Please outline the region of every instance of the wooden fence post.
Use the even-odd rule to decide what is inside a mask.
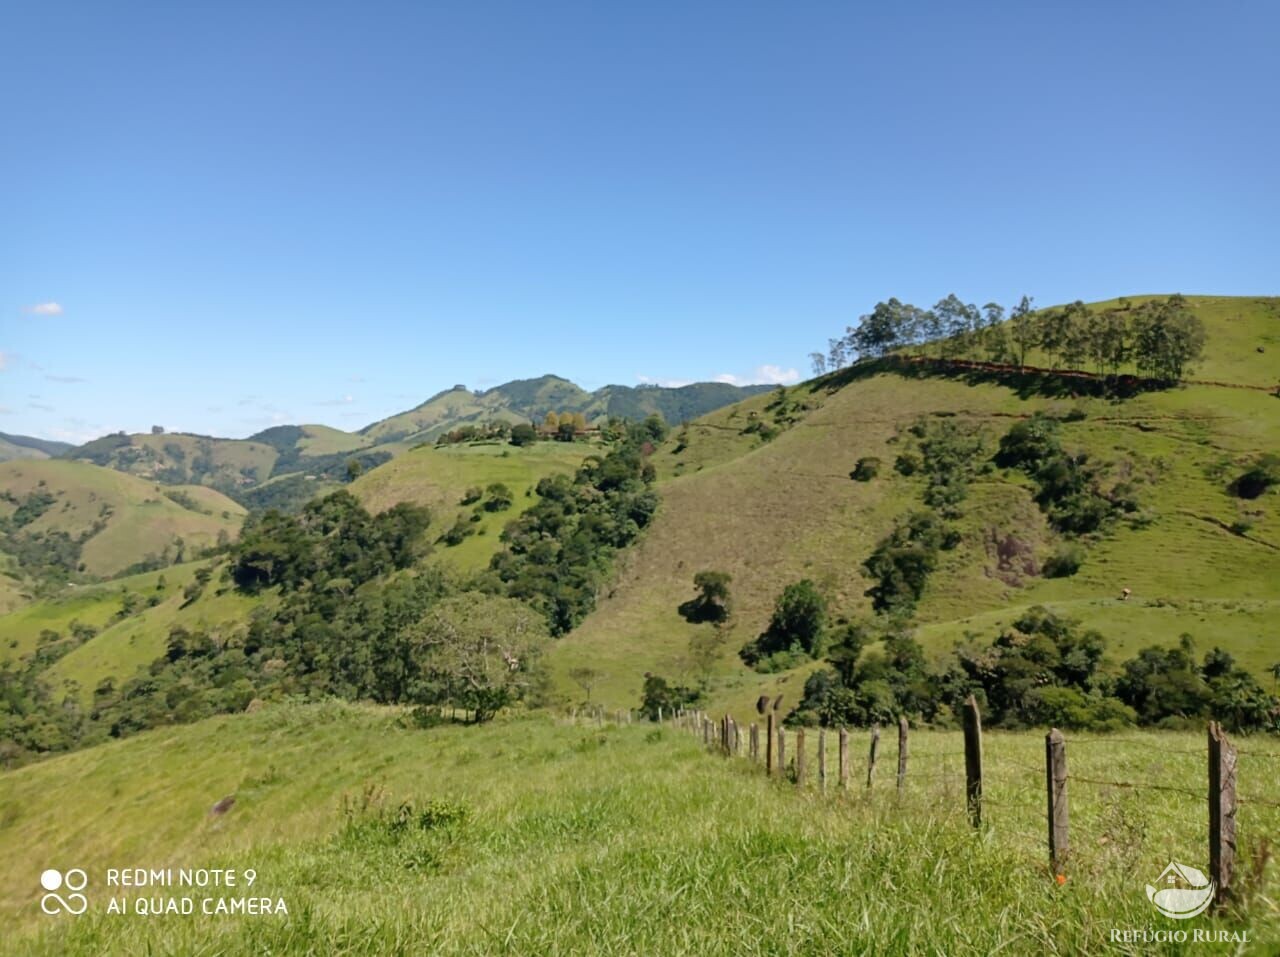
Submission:
[[[766,773],[771,776],[776,773],[775,749],[776,745],[776,718],[774,713],[770,712],[767,716],[767,731],[765,745],[765,755]]]
[[[1053,728],[1046,736],[1046,774],[1048,841],[1051,866],[1055,875],[1063,875],[1069,849],[1069,812],[1067,792],[1067,769],[1065,739],[1059,729]]]
[[[1237,809],[1236,782],[1237,753],[1218,722],[1210,722],[1208,729],[1209,827],[1210,876],[1215,885],[1215,907],[1222,910],[1230,896],[1234,870],[1234,860],[1236,845],[1236,815]]]
[[[806,770],[805,732],[803,728],[798,728],[796,735],[796,785],[803,786],[805,782]]]
[[[826,741],[825,728],[820,728],[818,734],[818,776],[820,789],[825,792],[826,788]]]
[[[776,762],[778,775],[786,775],[786,758],[785,735],[785,729],[779,721],[776,730],[777,758]]]
[[[873,724],[869,749],[868,760],[866,785],[867,789],[871,789],[878,753],[878,747],[880,736],[880,731],[878,723]]]
[[[711,742],[712,724],[709,718],[704,716],[703,721],[703,740],[704,746],[710,747]]]
[[[759,758],[759,728],[757,723],[753,722],[750,726],[749,731],[749,751],[751,762],[758,762]]]
[[[848,749],[848,733],[846,728],[841,726],[838,737],[838,767],[839,784],[842,790],[848,790],[849,772]]]
[[[905,715],[901,715],[898,724],[898,757],[896,787],[899,801],[901,800],[904,790],[907,771],[908,751],[908,732],[909,728],[908,721]]]
[[[981,721],[976,700],[972,694],[966,698],[963,708],[964,742],[966,773],[966,803],[971,823],[975,827],[981,826],[982,778]]]

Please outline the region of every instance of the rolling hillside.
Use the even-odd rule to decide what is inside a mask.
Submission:
[[[264,442],[225,439],[180,433],[140,434],[129,435],[118,433],[100,438],[79,447],[68,455],[74,458],[164,484],[206,484],[233,489],[258,484],[270,476],[279,452]]]
[[[0,433],[0,462],[18,459],[42,459],[60,456],[73,448],[71,444],[25,436]]]
[[[418,444],[431,441],[444,432],[468,424],[541,420],[548,411],[581,412],[594,422],[613,416],[638,420],[656,412],[672,423],[691,419],[758,392],[765,387],[737,387],[721,383],[700,383],[678,388],[607,386],[591,394],[561,377],[549,375],[535,379],[517,380],[476,394],[459,385],[434,396],[412,410],[371,424],[355,434],[319,424],[274,426],[242,440],[172,432],[107,435],[77,448],[59,448],[56,453],[166,484],[197,484],[210,486],[237,497],[251,508],[300,505],[308,497],[302,480],[331,484],[343,479],[348,461],[354,457],[366,471]],[[11,448],[0,438],[0,457],[41,457],[39,440]],[[248,494],[272,482],[293,480],[289,488],[273,493]]]
[[[811,664],[765,676],[744,667],[736,652],[764,629],[780,590],[800,578],[811,578],[827,596],[834,616],[863,617],[872,612],[863,562],[900,517],[921,506],[927,479],[895,470],[896,456],[920,451],[913,425],[947,423],[981,434],[987,463],[1010,426],[1040,412],[1057,420],[1065,448],[1088,454],[1110,482],[1132,484],[1138,512],[1108,533],[1082,538],[1083,562],[1074,576],[1046,578],[1043,566],[1066,542],[1037,505],[1026,474],[988,465],[974,472],[959,520],[960,545],[944,554],[916,609],[917,633],[929,654],[939,658],[968,633],[991,636],[1029,606],[1045,604],[1104,632],[1111,664],[1152,642],[1171,646],[1188,633],[1202,651],[1219,644],[1261,678],[1280,655],[1273,624],[1280,612],[1280,519],[1275,488],[1252,501],[1230,494],[1230,481],[1261,453],[1280,446],[1280,404],[1267,385],[1278,378],[1277,309],[1274,300],[1192,299],[1209,328],[1208,348],[1191,384],[1125,398],[1073,396],[1074,380],[1058,377],[1010,377],[969,370],[871,364],[749,397],[676,429],[653,454],[662,500],[658,515],[637,546],[619,556],[615,578],[583,625],[557,642],[550,656],[558,701],[582,699],[570,671],[585,666],[603,674],[592,694],[612,707],[635,705],[645,671],[688,680],[698,677],[690,641],[707,642],[712,626],[688,623],[677,609],[694,595],[692,575],[706,569],[729,572],[735,613],[721,633],[711,670],[712,703],[744,713],[760,692],[781,693],[794,705]],[[537,499],[528,493],[543,476],[571,473],[592,449],[591,444],[544,442],[525,448],[485,443],[416,447],[359,477],[347,487],[375,513],[403,500],[432,507],[433,561],[464,571],[480,570],[499,547],[502,528]],[[254,602],[213,585],[194,603],[165,600],[78,648],[48,674],[87,687],[107,676],[121,678],[162,651],[168,628],[175,623],[230,629],[246,619]],[[323,442],[326,455],[347,439],[288,427],[257,436],[264,448],[296,449],[305,441]],[[487,511],[481,502],[461,504],[468,490],[508,485],[513,499],[509,510]],[[860,458],[879,458],[880,472],[868,482],[850,478]],[[525,398],[565,388],[564,381],[526,380]],[[438,540],[457,522],[470,532],[454,547]],[[128,479],[143,496],[157,499],[156,486]],[[112,475],[84,464],[41,464]],[[1016,540],[1014,560],[1000,551]]]
[[[0,514],[16,526],[11,533],[20,544],[51,540],[51,536],[65,536],[78,550],[78,564],[88,576],[110,576],[143,560],[169,552],[171,561],[183,549],[190,553],[216,543],[220,534],[234,536],[245,514],[242,507],[214,490],[198,486],[161,486],[124,473],[82,462],[49,459],[0,463]]]
[[[433,516],[431,536],[437,539],[459,520],[478,516],[477,522],[466,521],[471,533],[456,546],[437,543],[435,559],[462,570],[475,571],[485,567],[493,553],[502,546],[499,537],[504,526],[537,501],[532,491],[540,479],[557,474],[571,474],[593,449],[586,443],[541,442],[524,448],[492,444],[429,446],[414,449],[358,478],[349,488],[371,512],[382,511],[403,500],[431,508]],[[501,511],[485,511],[482,501],[467,505],[460,504],[469,489],[485,490],[494,483],[506,484],[513,496],[511,507]]]
[[[688,624],[676,609],[694,596],[691,577],[704,568],[729,572],[735,609],[718,655],[713,700],[744,713],[760,691],[783,692],[794,705],[808,667],[780,675],[760,676],[741,665],[736,651],[765,628],[777,594],[790,582],[809,577],[825,591],[837,615],[859,616],[871,613],[862,563],[898,517],[921,505],[924,479],[897,474],[892,463],[912,443],[907,429],[918,420],[951,421],[982,429],[990,453],[1011,424],[1040,411],[1061,417],[1063,443],[1135,482],[1147,524],[1086,541],[1084,566],[1073,577],[1051,578],[1002,567],[994,544],[1014,535],[1037,570],[1062,542],[1037,507],[1025,476],[1002,468],[974,478],[959,526],[964,538],[933,575],[917,611],[927,650],[939,655],[966,631],[1009,622],[1016,609],[1040,603],[1080,617],[1112,639],[1108,653],[1115,660],[1152,641],[1169,645],[1188,632],[1203,651],[1219,643],[1259,675],[1280,657],[1280,638],[1272,624],[1280,618],[1280,491],[1249,501],[1232,496],[1226,487],[1259,453],[1280,448],[1280,401],[1268,391],[1280,377],[1280,310],[1275,299],[1191,298],[1209,330],[1206,352],[1193,377],[1219,377],[1223,385],[1190,385],[1124,399],[1070,397],[1052,380],[1048,388],[1015,390],[976,374],[858,369],[838,374],[722,409],[675,433],[655,455],[663,479],[661,512],[595,613],[554,650],[561,692],[570,700],[582,695],[566,675],[574,667],[591,667],[607,675],[595,690],[610,706],[636,703],[644,671],[693,678],[689,640],[712,626]],[[879,476],[867,483],[849,477],[863,456],[882,460]],[[761,424],[779,430],[771,442],[760,439]]]

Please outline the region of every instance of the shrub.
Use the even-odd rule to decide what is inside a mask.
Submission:
[[[740,650],[740,657],[748,664],[760,670],[767,669],[777,670],[792,667],[809,657],[821,654],[826,622],[826,602],[814,583],[809,578],[787,585],[778,599],[770,622],[765,632]]]
[[[1075,574],[1083,562],[1084,555],[1082,549],[1074,543],[1068,543],[1059,547],[1051,557],[1043,565],[1043,575],[1047,578],[1056,578],[1069,577]]]
[[[1103,732],[1117,731],[1136,723],[1137,715],[1133,709],[1117,699],[1086,693],[1075,687],[1045,686],[1030,690],[1025,696],[1023,704],[1026,717],[1031,724],[1056,727],[1064,729]]]
[[[878,475],[881,463],[880,459],[876,457],[863,457],[858,460],[854,470],[850,473],[850,477],[854,480],[864,482],[869,481]]]
[[[509,440],[512,445],[519,447],[530,445],[537,441],[537,431],[533,426],[527,423],[521,423],[512,427]]]
[[[659,708],[665,717],[669,717],[681,709],[698,704],[702,698],[702,692],[698,688],[671,684],[659,675],[647,674],[644,682],[641,707],[641,713],[651,720],[657,720]]]
[[[693,580],[694,587],[699,591],[695,598],[681,604],[678,609],[680,614],[691,623],[711,622],[716,623],[724,622],[730,616],[731,602],[729,587],[733,577],[723,571],[705,570],[695,574]]]
[[[466,538],[475,532],[468,517],[464,515],[460,515],[452,526],[442,535],[440,540],[448,546],[457,546]]]
[[[953,548],[959,543],[959,533],[944,524],[934,512],[920,511],[899,520],[893,532],[879,543],[863,567],[877,583],[865,593],[873,599],[873,606],[878,612],[909,611],[921,597],[929,574],[936,568],[939,551]]]
[[[896,459],[894,467],[896,471],[905,476],[909,476],[918,472],[921,466],[921,461],[919,456],[913,453],[901,453]]]
[[[1241,475],[1231,483],[1229,490],[1238,497],[1248,499],[1258,498],[1272,486],[1280,484],[1280,455],[1266,454],[1261,456]]]
[[[486,491],[488,496],[484,504],[484,510],[491,512],[498,512],[510,508],[513,502],[513,495],[510,489],[503,483],[495,483],[488,486]]]

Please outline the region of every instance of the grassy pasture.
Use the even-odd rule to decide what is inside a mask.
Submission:
[[[1248,502],[1228,493],[1228,484],[1256,454],[1280,447],[1280,401],[1263,391],[1193,385],[1126,399],[1026,394],[962,376],[881,374],[830,377],[786,390],[787,402],[799,407],[796,421],[767,443],[746,429],[754,421],[772,422],[776,394],[764,394],[706,416],[674,434],[655,454],[664,502],[654,524],[622,563],[620,573],[593,615],[555,647],[556,689],[565,701],[582,700],[582,691],[567,677],[573,668],[589,666],[607,675],[593,692],[610,705],[636,704],[644,672],[694,678],[689,647],[699,628],[678,617],[677,606],[693,596],[692,576],[704,568],[730,572],[735,608],[714,672],[713,704],[736,711],[764,692],[789,691],[792,704],[811,665],[782,676],[755,676],[738,663],[736,651],[765,628],[775,598],[787,583],[808,576],[824,588],[836,614],[868,614],[862,562],[898,516],[922,506],[923,478],[897,475],[892,462],[907,443],[902,431],[918,418],[959,420],[985,429],[990,451],[1013,422],[1039,411],[1074,420],[1061,426],[1064,446],[1104,465],[1112,481],[1135,480],[1148,525],[1085,540],[1085,562],[1076,576],[1060,579],[1003,574],[988,543],[993,535],[1017,534],[1041,562],[1063,542],[1041,515],[1026,477],[1001,470],[974,480],[959,524],[964,542],[943,558],[917,609],[922,638],[934,652],[945,651],[967,628],[978,631],[1013,619],[1013,611],[1039,603],[1079,612],[1107,637],[1116,660],[1149,643],[1172,644],[1186,631],[1206,650],[1218,643],[1261,676],[1280,658],[1280,640],[1269,620],[1280,576],[1280,490]],[[1280,378],[1277,350],[1266,347],[1280,328],[1273,300],[1191,299],[1210,329],[1202,377],[1263,383]],[[853,482],[848,473],[862,455],[881,458],[880,475],[869,483]],[[1126,586],[1135,598],[1124,606],[1114,600]]]
[[[587,443],[540,442],[521,448],[505,444],[465,444],[421,447],[407,452],[356,479],[348,488],[372,511],[379,512],[403,500],[430,507],[434,516],[429,534],[435,539],[449,529],[459,516],[470,516],[473,507],[458,504],[470,487],[484,489],[494,483],[506,484],[514,495],[512,507],[502,512],[482,512],[482,520],[473,526],[477,532],[456,546],[436,545],[435,558],[465,572],[484,568],[492,555],[501,547],[499,537],[504,526],[538,501],[531,491],[540,479],[558,474],[572,474],[595,447]]]
[[[57,501],[23,532],[62,531],[76,538],[90,529],[96,521],[105,522],[104,527],[85,542],[81,556],[88,573],[96,575],[112,575],[163,549],[180,536],[190,551],[214,544],[220,530],[234,536],[246,514],[244,508],[212,489],[180,486],[196,503],[195,510],[179,504],[163,493],[173,490],[125,473],[79,461],[54,459],[0,462],[0,487],[20,498],[40,489],[50,492]]]
[[[334,704],[285,706],[148,733],[0,775],[0,851],[11,864],[0,876],[0,912],[9,931],[0,947],[6,953],[361,954],[992,954],[1179,953],[1177,945],[1111,945],[1111,928],[1168,929],[1179,925],[1155,913],[1142,890],[1172,858],[1205,870],[1204,743],[1201,735],[1135,735],[1070,744],[1073,856],[1060,885],[1047,868],[1043,828],[1043,738],[1035,734],[992,734],[987,739],[986,825],[976,832],[965,821],[958,734],[913,732],[908,789],[900,804],[893,794],[894,741],[884,739],[879,776],[869,793],[861,784],[866,735],[854,735],[854,788],[847,794],[769,780],[745,760],[709,756],[687,732],[640,723],[624,728],[572,726],[546,717],[512,718],[481,728],[406,729],[397,711]],[[253,893],[286,899],[288,917],[107,916],[105,867],[253,867],[259,875]],[[1280,811],[1250,802],[1265,795],[1275,759],[1241,755],[1239,820],[1241,904],[1226,915],[1181,922],[1182,927],[1249,931],[1252,942],[1233,953],[1273,954],[1280,939],[1277,864],[1266,859],[1264,840],[1280,831]],[[82,867],[90,874],[90,911],[78,920],[45,918],[38,908],[41,869]],[[431,828],[390,826],[400,801],[465,809],[466,820]],[[1083,778],[1155,783],[1191,791],[1139,791],[1085,783]],[[130,898],[183,893],[182,889],[116,890]],[[214,802],[234,794],[235,806],[221,818],[208,814]]]

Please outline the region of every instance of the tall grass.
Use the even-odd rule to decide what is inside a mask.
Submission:
[[[709,755],[690,734],[645,724],[598,729],[527,717],[480,728],[407,729],[390,710],[330,705],[287,706],[151,734],[0,775],[0,850],[11,866],[0,891],[9,952],[48,954],[916,954],[1175,953],[1177,944],[1112,944],[1110,929],[1248,929],[1244,953],[1274,954],[1280,941],[1277,868],[1266,860],[1265,837],[1280,833],[1280,811],[1250,803],[1265,796],[1278,764],[1264,757],[1241,756],[1240,903],[1226,915],[1173,923],[1154,912],[1142,888],[1173,858],[1205,870],[1206,802],[1184,793],[1072,784],[1072,853],[1063,884],[1048,869],[1044,844],[1042,736],[1016,733],[988,736],[985,826],[971,829],[963,812],[963,763],[955,734],[913,733],[910,783],[900,803],[893,788],[894,741],[883,741],[880,778],[865,789],[865,736],[855,736],[853,786],[848,794],[768,780],[749,761]],[[257,893],[286,900],[288,917],[108,916],[101,868],[135,866],[254,867]],[[1203,739],[1198,735],[1136,735],[1067,746],[1073,776],[1204,790]],[[83,918],[45,917],[38,910],[38,874],[57,863],[90,870],[91,909]],[[210,819],[207,807],[228,792],[238,801],[224,819]],[[182,893],[154,888],[130,896]]]

